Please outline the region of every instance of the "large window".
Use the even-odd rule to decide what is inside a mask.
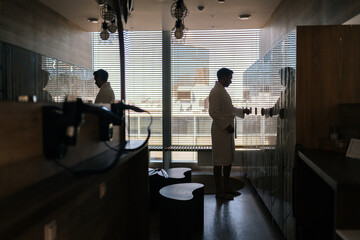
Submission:
[[[247,90],[243,78],[244,73],[259,57],[259,29],[248,30],[188,31],[184,43],[171,42],[171,99],[164,99],[171,102],[171,117],[172,145],[211,145],[211,119],[208,114],[208,96],[211,89],[217,80],[216,75],[217,70],[223,67],[231,68],[234,72],[232,85],[227,89],[236,107],[251,107],[247,100]],[[125,50],[126,100],[128,104],[132,104],[150,111],[153,118],[152,133],[149,145],[162,145],[162,111],[163,107],[162,82],[162,31],[130,31],[124,33],[125,39]],[[108,69],[110,74],[114,76],[116,80],[109,78],[113,88],[120,88],[120,77],[116,74],[120,71],[119,58],[118,42],[113,40],[113,44],[102,44],[94,36],[94,68],[100,68]],[[143,139],[147,136],[146,128],[150,118],[144,114],[131,113],[127,117],[127,138],[134,139]],[[259,144],[259,130],[254,127],[255,122],[243,120],[238,120],[236,145],[254,145]],[[118,90],[115,97],[120,98]],[[152,157],[161,159],[161,155]],[[114,73],[111,72],[114,66]]]
[[[92,33],[93,45],[93,70],[104,69],[109,73],[109,77],[108,81],[110,82],[111,86],[114,91],[115,97],[117,100],[121,98],[120,93],[120,61],[119,46],[119,42],[117,34],[112,34],[109,40],[105,41],[101,40],[99,33]],[[95,86],[95,81],[93,83]]]
[[[151,112],[153,120],[151,131],[150,145],[162,145],[162,33],[159,31],[131,31],[125,33],[125,47],[126,97],[127,104],[135,105]],[[147,127],[149,123],[149,115],[138,113],[130,112],[127,117],[128,135],[128,139],[144,139],[147,135]],[[162,158],[160,151],[158,156],[154,152],[152,158]]]
[[[234,106],[239,107],[248,107],[246,101],[244,101],[244,88],[243,73],[248,68],[259,58],[259,30],[206,30],[202,31],[188,31],[186,36],[185,43],[179,44],[174,40],[171,45],[172,87],[172,145],[211,145],[211,139],[210,130],[212,121],[208,114],[208,95],[217,80],[216,72],[221,68],[225,67],[234,71],[232,83],[227,90],[232,98]],[[254,145],[252,141],[248,141],[243,130],[243,121],[238,119],[236,145]]]
[[[132,32],[124,32],[125,48],[125,61],[126,83],[125,87],[126,91],[126,103],[140,107],[150,112],[153,119],[151,130],[151,136],[149,145],[162,145],[162,47],[161,42],[162,36],[161,32],[148,31],[144,32],[130,31]],[[99,38],[99,33],[93,33],[93,57],[94,69],[98,69],[103,68],[109,72],[109,80],[114,91],[116,99],[120,99],[120,64],[119,43],[118,38],[112,37],[110,40],[104,41]],[[131,112],[127,112],[126,117],[126,135],[127,140],[145,139],[147,135],[147,127],[150,121],[149,115],[140,113]],[[153,152],[151,157],[160,160],[163,156],[158,152]]]

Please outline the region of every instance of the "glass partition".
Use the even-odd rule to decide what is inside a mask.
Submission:
[[[38,102],[62,102],[68,94],[81,98],[85,101],[94,101],[98,90],[94,83],[92,70],[45,56],[5,43],[0,43],[0,48],[2,55],[0,65],[1,63],[0,85],[1,87],[0,100],[17,101],[19,96],[24,95],[35,95]]]
[[[251,115],[245,118],[244,125],[247,134],[261,134],[260,142],[256,143],[262,151],[252,154],[249,153],[244,161],[246,166],[247,174],[278,225],[285,235],[287,239],[294,239],[295,230],[294,219],[292,215],[292,172],[294,160],[295,146],[295,124],[296,120],[295,115],[295,95],[296,91],[295,87],[296,51],[296,32],[293,31],[272,49],[245,71],[244,76],[244,93],[246,102],[248,107],[257,108],[257,115]],[[260,110],[264,108],[263,115]]]

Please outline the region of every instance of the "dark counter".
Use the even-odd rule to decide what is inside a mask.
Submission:
[[[105,172],[75,174],[65,170],[14,193],[0,198],[0,239],[29,240],[44,239],[44,226],[50,223],[56,224],[56,239],[76,240],[81,239],[148,239],[149,235],[148,220],[148,164],[149,158],[147,144],[143,146],[137,142],[132,142],[127,145],[127,149],[132,149],[141,146],[135,151],[123,152],[115,167]],[[74,167],[74,169],[87,169],[102,168],[110,164],[117,157],[117,152],[111,149],[89,159]]]
[[[295,201],[294,201],[297,224],[297,235],[298,239],[335,239],[336,234],[335,229],[360,229],[360,208],[359,204],[360,200],[360,160],[347,158],[344,154],[319,150],[302,150],[298,152],[295,163]]]
[[[348,158],[343,154],[328,151],[316,150],[301,150],[298,154],[301,159],[327,183],[335,190],[342,189],[347,189],[355,191],[360,191],[360,160]]]

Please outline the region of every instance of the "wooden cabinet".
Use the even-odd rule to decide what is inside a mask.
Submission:
[[[340,31],[340,43],[341,41],[340,50],[341,67],[340,72],[341,79],[340,92],[340,101],[342,104],[353,103],[360,103],[360,39],[360,25],[352,25],[348,26],[341,26]]]
[[[345,26],[303,26],[297,27],[297,52],[296,57],[297,61],[296,66],[297,73],[296,78],[296,143],[302,145],[307,148],[320,148],[319,144],[320,140],[329,138],[329,128],[334,125],[339,126],[341,117],[340,112],[340,104],[349,103],[360,103],[360,80],[359,76],[360,72],[360,26],[343,25]]]
[[[297,46],[296,105],[296,143],[301,145],[306,149],[317,149],[322,148],[321,141],[326,141],[330,139],[330,126],[340,127],[340,138],[347,140],[358,135],[358,117],[360,98],[360,26],[343,25],[341,26],[303,26],[297,27]],[[344,154],[332,152],[312,151],[306,151],[299,154],[296,179],[297,179],[295,206],[297,225],[297,238],[302,239],[334,239],[336,228],[344,229],[359,228],[360,222],[353,216],[358,216],[359,210],[357,203],[360,198],[358,191],[359,180],[355,169],[359,170],[359,164],[355,161],[345,158]]]

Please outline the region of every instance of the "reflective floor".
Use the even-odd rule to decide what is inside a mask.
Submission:
[[[284,239],[279,229],[273,223],[271,216],[267,211],[251,185],[244,177],[236,176],[242,180],[245,184],[245,187],[240,190],[241,195],[230,201],[217,200],[214,195],[204,195],[204,230],[202,234],[194,235],[192,239],[197,240],[275,240]],[[159,228],[158,211],[151,208],[150,237],[151,240],[159,239]]]

